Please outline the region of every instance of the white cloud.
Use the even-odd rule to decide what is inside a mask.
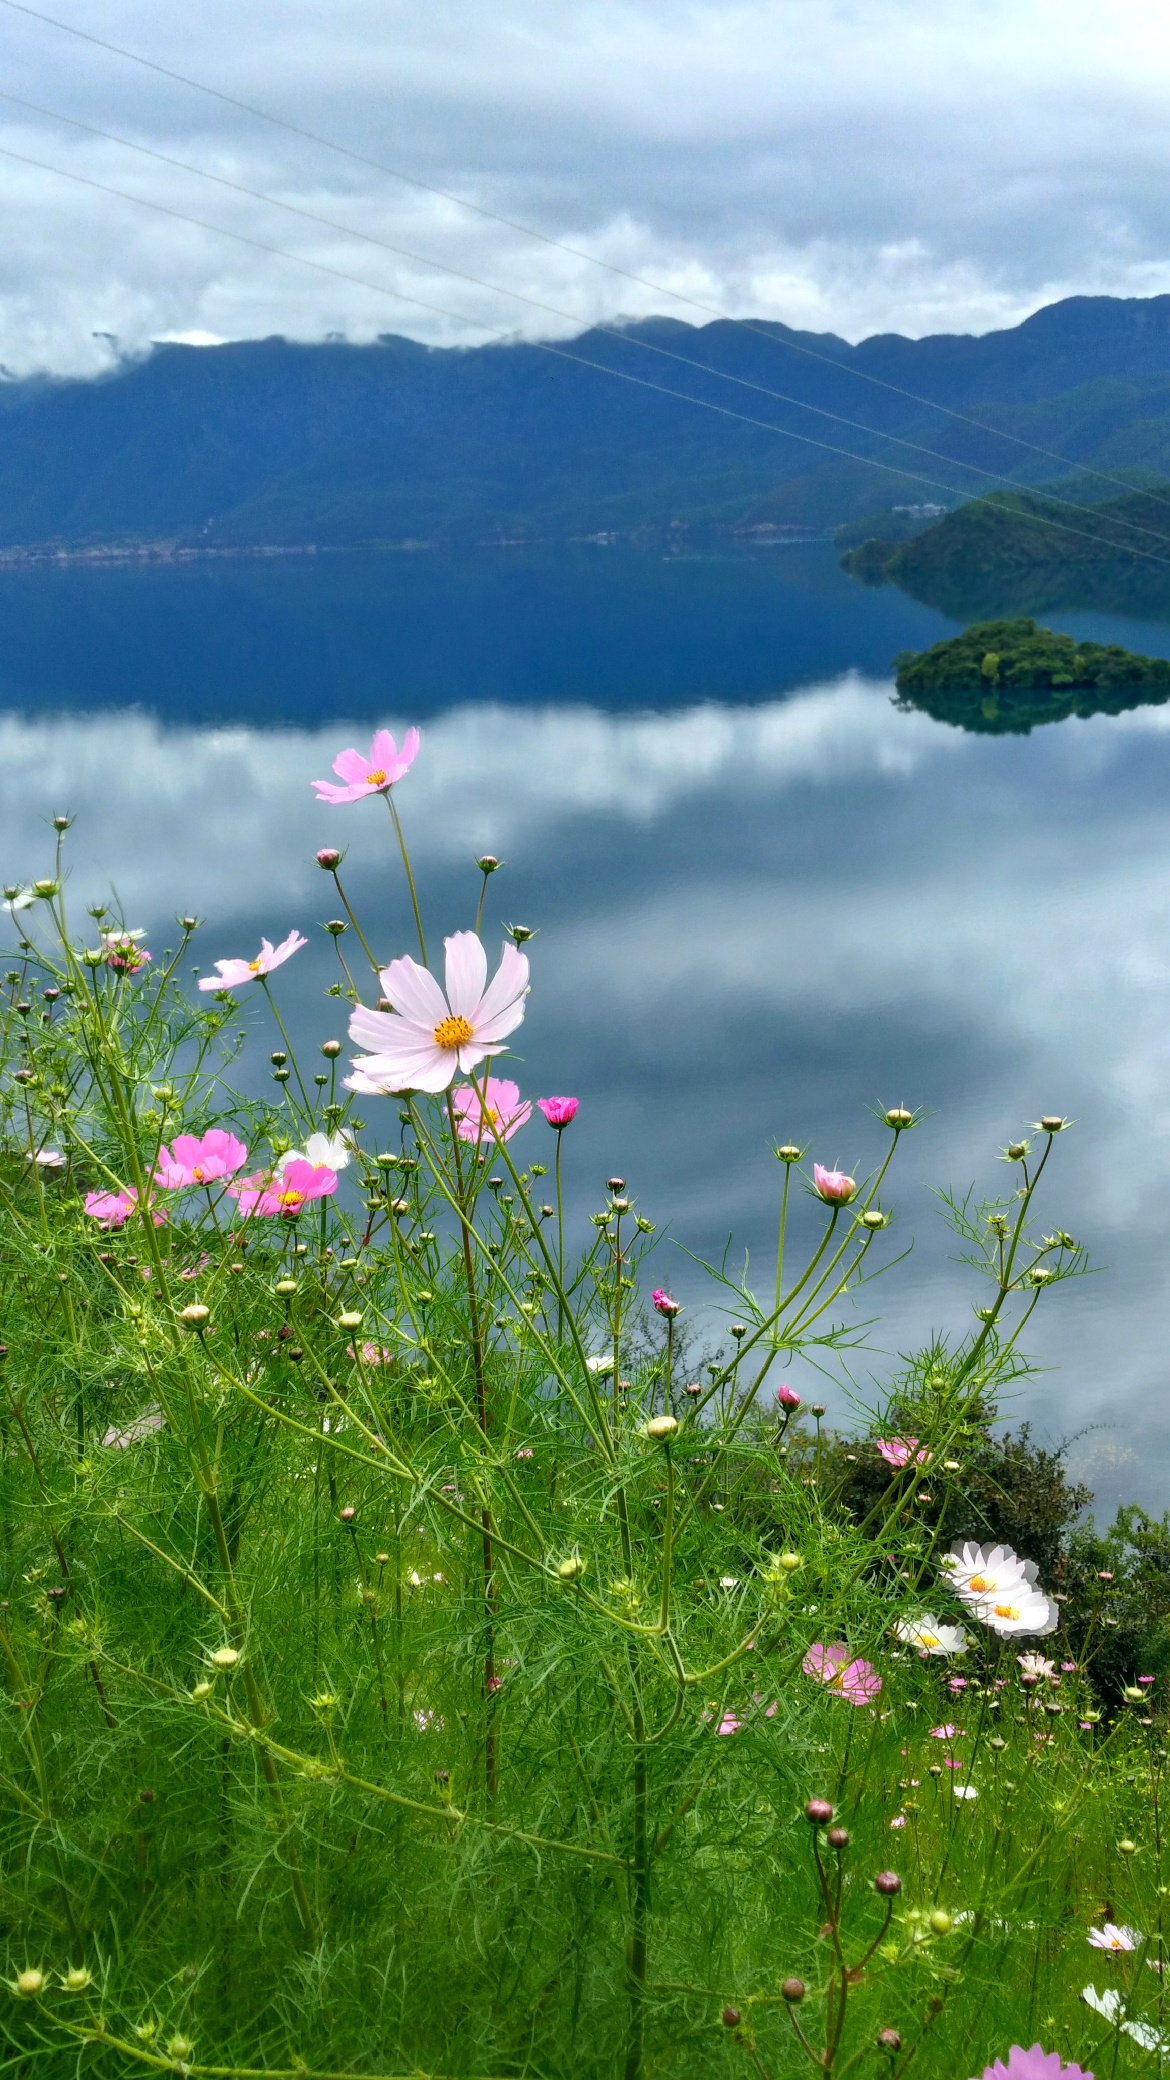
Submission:
[[[300,0],[215,1],[169,16],[136,0],[94,0],[76,24],[396,167],[706,302],[857,337],[874,330],[989,329],[1070,291],[1148,294],[1170,286],[1166,13],[1146,0],[1120,0],[1108,10],[1081,0],[865,0],[749,0],[680,6],[664,0],[502,0],[476,9],[444,0],[337,0],[327,25]],[[663,296],[492,224],[19,15],[0,13],[7,90],[560,308],[563,320],[305,223],[14,107],[0,105],[0,146],[449,309],[447,318],[143,210],[8,160],[6,242],[0,261],[0,358],[15,369],[97,367],[107,351],[93,333],[112,332],[132,351],[163,335],[298,336],[402,330],[435,341],[482,338],[496,328],[546,336],[598,318],[664,308]]]

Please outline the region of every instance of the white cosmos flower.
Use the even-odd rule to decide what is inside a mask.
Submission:
[[[11,915],[31,906],[37,899],[36,891],[32,887],[24,886],[18,888],[15,893],[8,897],[3,906]]]
[[[1048,1680],[1055,1676],[1055,1662],[1033,1651],[1016,1656],[1024,1676],[1037,1680]]]
[[[316,1167],[327,1167],[338,1173],[349,1165],[353,1148],[345,1136],[337,1133],[331,1137],[317,1130],[308,1136],[303,1151],[292,1149],[285,1152],[276,1165],[276,1175],[281,1176],[288,1165],[295,1161],[305,1161]]]
[[[1059,1608],[1044,1593],[1027,1584],[1020,1584],[1017,1588],[1004,1590],[994,1599],[982,1600],[973,1606],[975,1614],[999,1637],[1028,1636],[1042,1635],[1054,1631],[1059,1623]]]
[[[975,1800],[978,1796],[978,1788],[969,1784],[953,1785],[953,1795],[957,1800],[964,1801]]]
[[[1148,2023],[1124,2019],[1125,1996],[1117,1989],[1111,1988],[1102,1991],[1087,1985],[1082,1991],[1082,1999],[1113,2026],[1123,2031],[1147,2051],[1170,2048],[1170,2039],[1166,2039]]]
[[[447,1089],[457,1073],[468,1074],[488,1056],[501,1052],[501,1045],[522,1021],[529,984],[529,962],[513,944],[505,944],[495,978],[488,984],[486,953],[476,933],[464,930],[446,939],[445,994],[429,971],[405,956],[381,971],[382,987],[395,1009],[384,1013],[359,1005],[350,1018],[349,1036],[370,1051],[355,1058],[347,1086],[368,1095],[409,1090],[437,1093]]]
[[[1037,1564],[1019,1559],[1012,1548],[1000,1545],[986,1547],[965,1541],[951,1549],[941,1562],[948,1583],[964,1603],[975,1606],[1004,1592],[1034,1583],[1038,1574]]]
[[[39,1167],[49,1170],[58,1170],[66,1167],[67,1159],[62,1151],[47,1147],[36,1151],[33,1160]]]
[[[614,1362],[612,1353],[602,1353],[586,1358],[586,1367],[593,1374],[600,1376],[611,1374],[614,1369]]]
[[[893,1628],[895,1636],[901,1641],[916,1648],[919,1652],[933,1657],[965,1654],[969,1644],[968,1636],[963,1627],[943,1624],[932,1614],[928,1613],[917,1619],[898,1621]]]

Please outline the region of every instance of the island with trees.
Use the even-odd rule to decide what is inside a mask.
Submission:
[[[1084,642],[1040,626],[1032,619],[1021,618],[975,623],[958,636],[919,653],[903,652],[895,660],[897,705],[905,710],[916,709],[956,726],[982,733],[1026,733],[1039,723],[1110,713],[1170,700],[1170,660],[1139,655],[1117,646]]]

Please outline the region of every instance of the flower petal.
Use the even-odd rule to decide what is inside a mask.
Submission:
[[[381,980],[387,996],[397,1012],[429,1035],[448,1014],[448,1004],[435,978],[408,955],[390,963],[381,973]]]
[[[477,1030],[518,1000],[522,1001],[529,984],[529,961],[511,942],[504,942],[500,963],[495,975],[482,996],[478,1009]],[[503,1030],[511,1031],[514,1027],[508,1026]]]
[[[478,1026],[478,1014],[484,997],[487,980],[487,957],[478,935],[470,931],[461,931],[445,939],[446,964],[445,969],[446,993],[451,1012]]]

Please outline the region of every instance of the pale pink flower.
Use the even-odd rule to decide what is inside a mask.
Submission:
[[[386,1013],[357,1006],[349,1022],[350,1037],[371,1051],[356,1058],[347,1087],[369,1094],[415,1090],[436,1093],[447,1089],[457,1073],[469,1074],[487,1056],[494,1053],[523,1020],[529,981],[529,961],[513,944],[505,943],[495,977],[487,984],[487,957],[477,934],[465,930],[446,939],[446,995],[432,975],[407,956],[392,962],[380,975],[387,998],[398,1008]]]
[[[826,1203],[837,1206],[846,1204],[856,1196],[857,1186],[854,1179],[842,1171],[827,1169],[815,1162],[813,1168],[814,1185],[816,1192]]]
[[[200,979],[198,989],[206,991],[234,988],[266,976],[309,942],[298,931],[294,930],[275,948],[266,938],[262,938],[260,952],[251,962],[240,959],[218,960],[215,964],[218,974]]]
[[[808,1649],[802,1664],[804,1673],[818,1680],[857,1707],[871,1702],[881,1693],[882,1683],[872,1665],[861,1658],[851,1659],[849,1647],[843,1641],[829,1645],[816,1643]]]
[[[212,1127],[202,1136],[183,1134],[175,1136],[169,1148],[165,1143],[160,1146],[155,1178],[156,1184],[166,1189],[183,1189],[208,1184],[220,1178],[232,1176],[242,1168],[247,1159],[247,1147],[227,1130]]]
[[[801,1405],[802,1396],[785,1382],[777,1388],[775,1398],[780,1407],[788,1411],[793,1411]]]
[[[103,956],[108,966],[118,972],[133,974],[152,961],[151,953],[137,943],[146,935],[143,929],[131,931],[106,931],[101,934],[101,947]]]
[[[508,1140],[528,1122],[532,1109],[530,1101],[521,1101],[517,1085],[508,1079],[489,1077],[486,1082],[486,1109],[482,1101],[479,1088],[473,1085],[461,1086],[454,1094],[453,1101],[459,1139],[470,1142]]]
[[[515,1456],[517,1460],[528,1460],[532,1459],[534,1455],[534,1451],[532,1447],[522,1446],[516,1449]]]
[[[951,1723],[947,1723],[930,1729],[930,1737],[949,1740],[956,1738],[965,1737],[964,1730]]]
[[[360,1356],[361,1362],[368,1366],[388,1365],[392,1362],[394,1354],[390,1348],[367,1341],[361,1345]],[[358,1358],[358,1353],[353,1346],[347,1346],[347,1356],[356,1362]],[[383,1442],[379,1437],[378,1442]]]
[[[557,1129],[563,1129],[572,1121],[578,1111],[579,1099],[569,1096],[554,1096],[537,1100],[538,1106],[549,1124]]]
[[[138,1209],[137,1193],[123,1187],[115,1191],[92,1191],[87,1194],[85,1202],[85,1213],[107,1229],[120,1229],[128,1218]],[[152,1216],[155,1226],[163,1225],[166,1217],[161,1211],[152,1209]]]
[[[680,1304],[673,1299],[664,1289],[655,1289],[651,1295],[653,1308],[662,1316],[667,1319],[673,1319],[680,1312]]]
[[[905,1814],[899,1814],[890,1820],[889,1826],[892,1830],[904,1828],[907,1824],[907,1818]]]
[[[333,804],[349,803],[376,793],[385,793],[405,775],[416,757],[421,742],[418,730],[412,727],[406,732],[400,752],[392,734],[383,728],[375,732],[368,755],[364,755],[352,748],[341,752],[333,762],[333,771],[343,783],[340,787],[329,781],[316,780],[312,783],[320,800]]]
[[[916,1436],[881,1439],[877,1440],[877,1449],[885,1461],[893,1467],[900,1469],[913,1461],[918,1464],[929,1464],[932,1456],[928,1448],[918,1449],[919,1441]]]
[[[730,1711],[725,1713],[716,1729],[717,1735],[722,1736],[734,1735],[741,1729],[743,1721]]]
[[[979,2080],[1093,2080],[1093,2075],[1078,2065],[1064,2063],[1057,2052],[1047,2053],[1038,2043],[1026,2050],[1018,2046],[1011,2047],[1007,2061],[997,2059],[994,2064],[985,2068]]]
[[[286,1164],[278,1175],[268,1178],[254,1177],[228,1187],[229,1192],[237,1199],[241,1213],[296,1218],[305,1204],[336,1192],[338,1180],[335,1172],[326,1166],[316,1166],[298,1158]]]
[[[1103,1951],[1116,1952],[1133,1952],[1143,1938],[1132,1927],[1106,1922],[1102,1927],[1089,1929],[1086,1938],[1089,1945]]]

